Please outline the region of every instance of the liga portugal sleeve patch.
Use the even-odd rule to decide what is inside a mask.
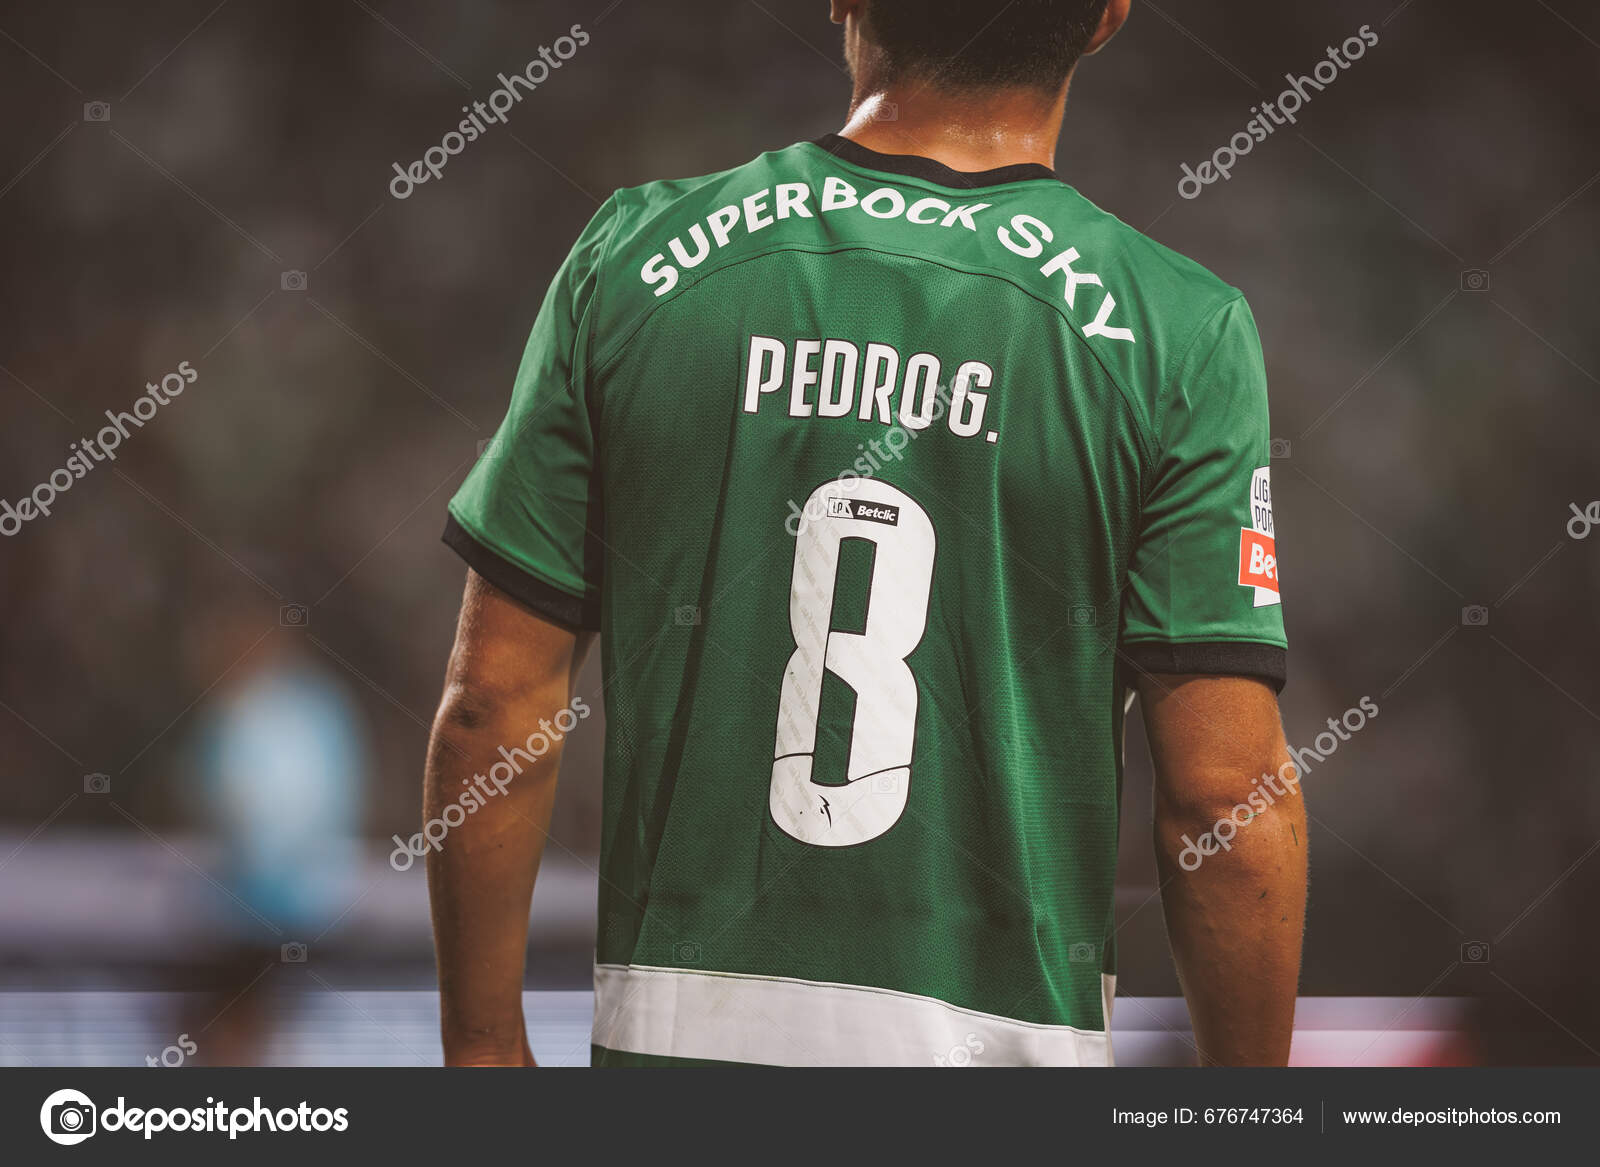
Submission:
[[[1261,607],[1280,603],[1279,576],[1275,545],[1275,534],[1270,485],[1270,467],[1261,467],[1253,472],[1250,491],[1251,527],[1241,528],[1238,585],[1254,589],[1254,607]]]

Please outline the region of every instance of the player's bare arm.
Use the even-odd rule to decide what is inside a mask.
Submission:
[[[1169,937],[1204,1065],[1284,1065],[1289,1053],[1300,958],[1307,883],[1307,825],[1303,799],[1295,782],[1275,696],[1268,685],[1248,677],[1144,676],[1138,685],[1156,773],[1154,835]]]
[[[552,747],[462,821],[427,859],[442,1009],[442,1035],[446,1064],[467,1066],[532,1065],[521,1007],[527,925],[533,888],[549,824],[561,754],[558,737]],[[444,690],[431,733],[425,780],[424,819],[435,819],[499,758],[499,747],[524,741],[541,720],[548,722],[569,704],[574,680],[591,638],[544,620],[469,570]]]

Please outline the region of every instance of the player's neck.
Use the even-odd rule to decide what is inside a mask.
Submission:
[[[841,135],[868,149],[887,154],[916,155],[932,159],[958,171],[978,172],[1021,163],[1036,163],[1052,168],[1067,94],[1066,85],[1053,101],[1034,92],[1006,91],[981,97],[937,95],[924,85],[912,84],[858,89]]]

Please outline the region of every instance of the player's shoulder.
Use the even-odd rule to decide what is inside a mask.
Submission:
[[[763,226],[788,217],[793,207],[773,204],[774,188],[797,175],[801,144],[767,152],[737,166],[697,176],[661,179],[615,190],[592,219],[577,247],[586,268],[604,268],[609,309],[627,319],[638,320],[639,312],[661,302],[667,292],[681,290],[746,249],[749,236]]]
[[[1070,185],[1062,183],[1061,198],[1071,209],[1074,235],[1086,242],[1078,245],[1086,257],[1093,253],[1095,270],[1105,282],[1119,287],[1119,300],[1146,325],[1144,332],[1169,350],[1187,345],[1199,330],[1230,304],[1244,304],[1241,290],[1195,260],[1167,246],[1097,205]]]
[[[740,200],[752,191],[794,174],[801,164],[803,143],[763,153],[739,165],[696,176],[661,179],[616,190],[609,201],[609,211],[614,220],[613,235],[618,245],[624,246],[631,240],[658,236],[663,228],[675,230],[678,224],[686,225],[705,219],[709,209]]]
[[[1041,254],[1050,263],[1070,258],[1071,280],[1093,279],[1093,285],[1076,299],[1090,301],[1115,326],[1106,332],[1091,325],[1086,331],[1099,364],[1122,386],[1152,431],[1172,388],[1189,377],[1196,362],[1215,365],[1214,356],[1240,377],[1252,373],[1238,363],[1259,364],[1261,351],[1248,305],[1242,291],[1197,261],[1161,243],[1102,208],[1064,182],[1049,193],[1045,221],[1059,215],[1055,239]]]

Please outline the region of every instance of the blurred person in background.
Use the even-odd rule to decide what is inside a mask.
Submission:
[[[195,962],[202,992],[189,998],[181,1026],[193,1036],[202,1065],[247,1065],[261,1062],[272,1027],[272,984],[266,973],[276,965],[304,964],[310,946],[351,906],[361,851],[360,834],[369,784],[370,750],[358,711],[342,681],[309,655],[293,632],[276,629],[265,637],[243,612],[225,612],[199,651],[221,667],[245,654],[213,694],[200,717],[192,744],[192,769],[186,784],[200,828],[219,845],[214,879],[199,910],[210,916],[213,945]]]

